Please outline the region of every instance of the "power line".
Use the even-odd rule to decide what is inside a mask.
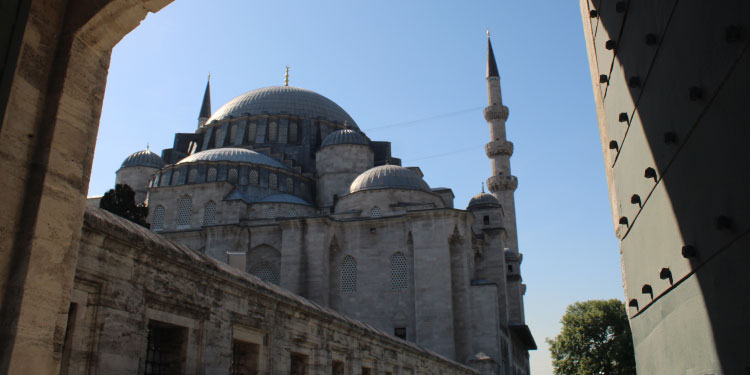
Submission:
[[[473,151],[478,149],[483,148],[483,144],[482,146],[473,146],[461,149],[457,149],[450,151],[438,154],[430,155],[408,160],[404,160],[404,162],[412,162],[419,161],[427,159],[442,157],[459,153],[465,153],[463,152]]]
[[[399,127],[410,126],[427,121],[456,116],[462,114],[470,112],[479,110],[484,108],[484,105],[479,107],[468,108],[461,110],[437,115],[414,120],[373,127],[372,128],[362,129],[365,131],[369,131],[378,130],[395,127]]]

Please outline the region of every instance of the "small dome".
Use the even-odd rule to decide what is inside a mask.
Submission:
[[[369,190],[391,188],[400,189],[419,190],[427,192],[431,191],[428,185],[416,172],[400,166],[392,165],[384,165],[369,169],[361,174],[354,180],[350,186],[350,193],[363,190]]]
[[[127,157],[122,163],[121,168],[141,166],[154,168],[161,169],[165,164],[161,157],[155,153],[154,153],[149,150],[143,150],[132,154]]]
[[[493,206],[500,207],[500,203],[493,195],[483,192],[472,197],[468,204],[467,209],[477,208],[480,206]]]
[[[311,204],[301,198],[288,194],[282,193],[278,193],[280,194],[275,194],[267,196],[260,201],[262,203],[289,203],[309,206]]]
[[[259,114],[266,113],[274,115],[279,114],[285,114],[315,118],[322,118],[330,121],[342,123],[346,122],[356,129],[356,123],[341,107],[331,100],[313,91],[291,86],[272,86],[251,91],[234,98],[217,110],[207,122],[219,121],[231,117],[240,117],[249,114]]]
[[[336,145],[350,144],[357,145],[369,145],[369,142],[365,136],[361,133],[357,131],[350,129],[341,129],[343,130],[338,130],[331,133],[322,141],[321,147]]]
[[[223,161],[230,162],[234,162],[249,163],[269,166],[284,169],[290,169],[277,160],[258,152],[242,148],[220,148],[202,151],[191,155],[179,161],[177,164],[191,163],[200,161],[219,162]]]

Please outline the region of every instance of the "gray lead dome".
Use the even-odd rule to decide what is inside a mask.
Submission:
[[[321,147],[336,145],[346,144],[363,145],[369,145],[369,142],[365,136],[361,133],[355,130],[349,129],[342,129],[331,133],[322,141]]]
[[[225,104],[212,115],[208,122],[218,121],[232,117],[240,117],[249,114],[286,114],[325,119],[330,121],[342,123],[346,122],[354,128],[358,129],[353,119],[339,106],[329,99],[313,91],[291,86],[272,86],[251,91],[234,98]]]
[[[284,169],[290,169],[278,161],[270,157],[252,150],[241,148],[221,148],[202,151],[189,156],[179,161],[177,164],[191,163],[201,161],[218,162],[222,161],[231,162],[249,163],[269,166]]]
[[[359,175],[350,186],[350,194],[358,191],[390,188],[416,190],[432,192],[427,184],[416,172],[400,166],[392,165],[383,165],[368,170]]]
[[[143,150],[137,152],[130,155],[125,159],[121,165],[121,168],[141,166],[148,167],[160,169],[165,165],[164,161],[162,160],[160,156],[154,153],[149,150]]]
[[[474,207],[484,206],[491,205],[496,206],[500,206],[499,202],[493,195],[483,192],[472,197],[466,209],[470,209]]]

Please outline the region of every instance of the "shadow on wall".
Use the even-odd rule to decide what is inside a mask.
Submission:
[[[591,24],[601,92],[606,120],[607,162],[612,169],[617,213],[627,296],[639,370],[666,368],[664,353],[681,363],[672,363],[669,372],[679,369],[712,370],[724,373],[744,373],[749,365],[745,341],[750,334],[750,299],[750,274],[745,270],[750,261],[750,155],[747,151],[750,129],[746,115],[750,83],[750,3],[740,0],[724,1],[721,5],[695,0],[637,1],[588,0],[588,20]]]

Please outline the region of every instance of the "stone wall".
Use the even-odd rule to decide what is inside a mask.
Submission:
[[[256,346],[257,358],[251,362],[263,374],[289,373],[299,358],[306,368],[306,374],[331,374],[336,360],[336,367],[343,365],[344,374],[361,374],[366,367],[374,374],[476,374],[473,370],[346,317],[180,245],[103,210],[88,207],[85,217],[65,344],[63,350],[63,373],[142,373],[146,364],[148,335],[160,331],[154,327],[167,326],[184,332],[171,338],[181,342],[182,372],[198,374],[226,373],[232,364],[233,344],[239,341]]]

